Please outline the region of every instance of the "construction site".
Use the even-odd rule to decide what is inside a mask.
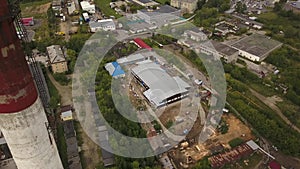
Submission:
[[[185,139],[168,151],[167,156],[161,156],[165,164],[170,165],[165,159],[169,159],[173,166],[180,168],[190,168],[196,165],[196,163],[205,157],[224,152],[226,150],[231,150],[230,142],[235,139],[239,139],[243,142],[255,139],[250,129],[225,108],[221,123],[216,129],[212,127],[208,127],[204,130],[210,135],[208,140],[203,143],[199,143],[199,135],[202,131],[208,112],[209,106],[211,103],[211,92],[195,82],[195,77],[186,75],[174,68],[174,65],[168,63],[167,59],[159,55],[154,51],[142,51],[127,57],[118,59],[117,61],[124,71],[124,75],[116,77],[115,80],[119,85],[118,90],[119,93],[127,93],[129,99],[132,105],[137,111],[139,121],[142,122],[148,119],[159,119],[151,123],[143,123],[142,126],[147,132],[149,137],[157,136],[167,130],[177,135],[185,136]],[[150,82],[144,77],[138,76],[141,71],[145,76],[154,75],[158,72],[147,73],[148,69],[153,70],[158,70],[162,69],[171,76],[176,77],[180,77],[188,84],[189,88],[188,96],[182,99],[163,106],[159,106],[145,96],[145,92],[151,88]],[[247,157],[255,151],[241,145],[239,149],[241,153],[225,164],[234,163],[243,157]],[[135,68],[144,64],[153,63],[157,65],[148,68],[143,66],[140,70]],[[170,147],[169,143],[162,140],[161,146]],[[149,79],[158,79],[154,76]],[[186,63],[186,69],[190,69]],[[157,145],[151,147],[156,149]],[[165,75],[160,75],[160,77],[165,77]],[[201,103],[199,106],[196,102]],[[222,130],[226,130],[224,133]],[[118,91],[114,89],[113,91]]]

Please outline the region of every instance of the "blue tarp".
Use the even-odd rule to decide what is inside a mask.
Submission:
[[[124,70],[122,69],[120,65],[116,62],[112,62],[113,65],[115,69],[112,75],[113,77],[125,74]]]

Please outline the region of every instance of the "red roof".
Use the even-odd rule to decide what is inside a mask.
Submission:
[[[271,161],[273,162],[270,162],[269,167],[272,169],[281,169],[281,165],[275,161]]]
[[[28,17],[30,18],[23,18],[21,19],[22,23],[26,26],[33,25],[33,17]]]
[[[145,49],[152,50],[152,48],[146,44],[143,40],[139,38],[135,38],[134,41],[138,46]]]

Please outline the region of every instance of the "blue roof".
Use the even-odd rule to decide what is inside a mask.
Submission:
[[[120,65],[116,62],[112,62],[112,63],[115,68],[115,69],[112,75],[114,77],[120,75],[125,74],[124,70],[122,69]]]

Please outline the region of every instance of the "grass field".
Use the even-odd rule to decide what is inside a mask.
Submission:
[[[96,5],[96,6],[100,8],[101,12],[108,17],[111,16],[116,16],[114,17],[119,18],[122,16],[120,15],[117,13],[116,12],[116,11],[111,8],[110,9],[110,4],[108,4],[112,1],[110,0],[96,0],[94,1]]]
[[[289,101],[284,98],[282,102],[277,103],[277,105],[286,117],[294,124],[298,127],[300,128],[300,116],[299,112],[300,108],[299,106],[295,105]]]
[[[21,3],[20,6],[22,12],[22,16],[25,17],[32,17],[42,19],[46,19],[47,17],[47,11],[51,4],[51,0],[40,0],[42,1],[38,1],[27,3]]]

